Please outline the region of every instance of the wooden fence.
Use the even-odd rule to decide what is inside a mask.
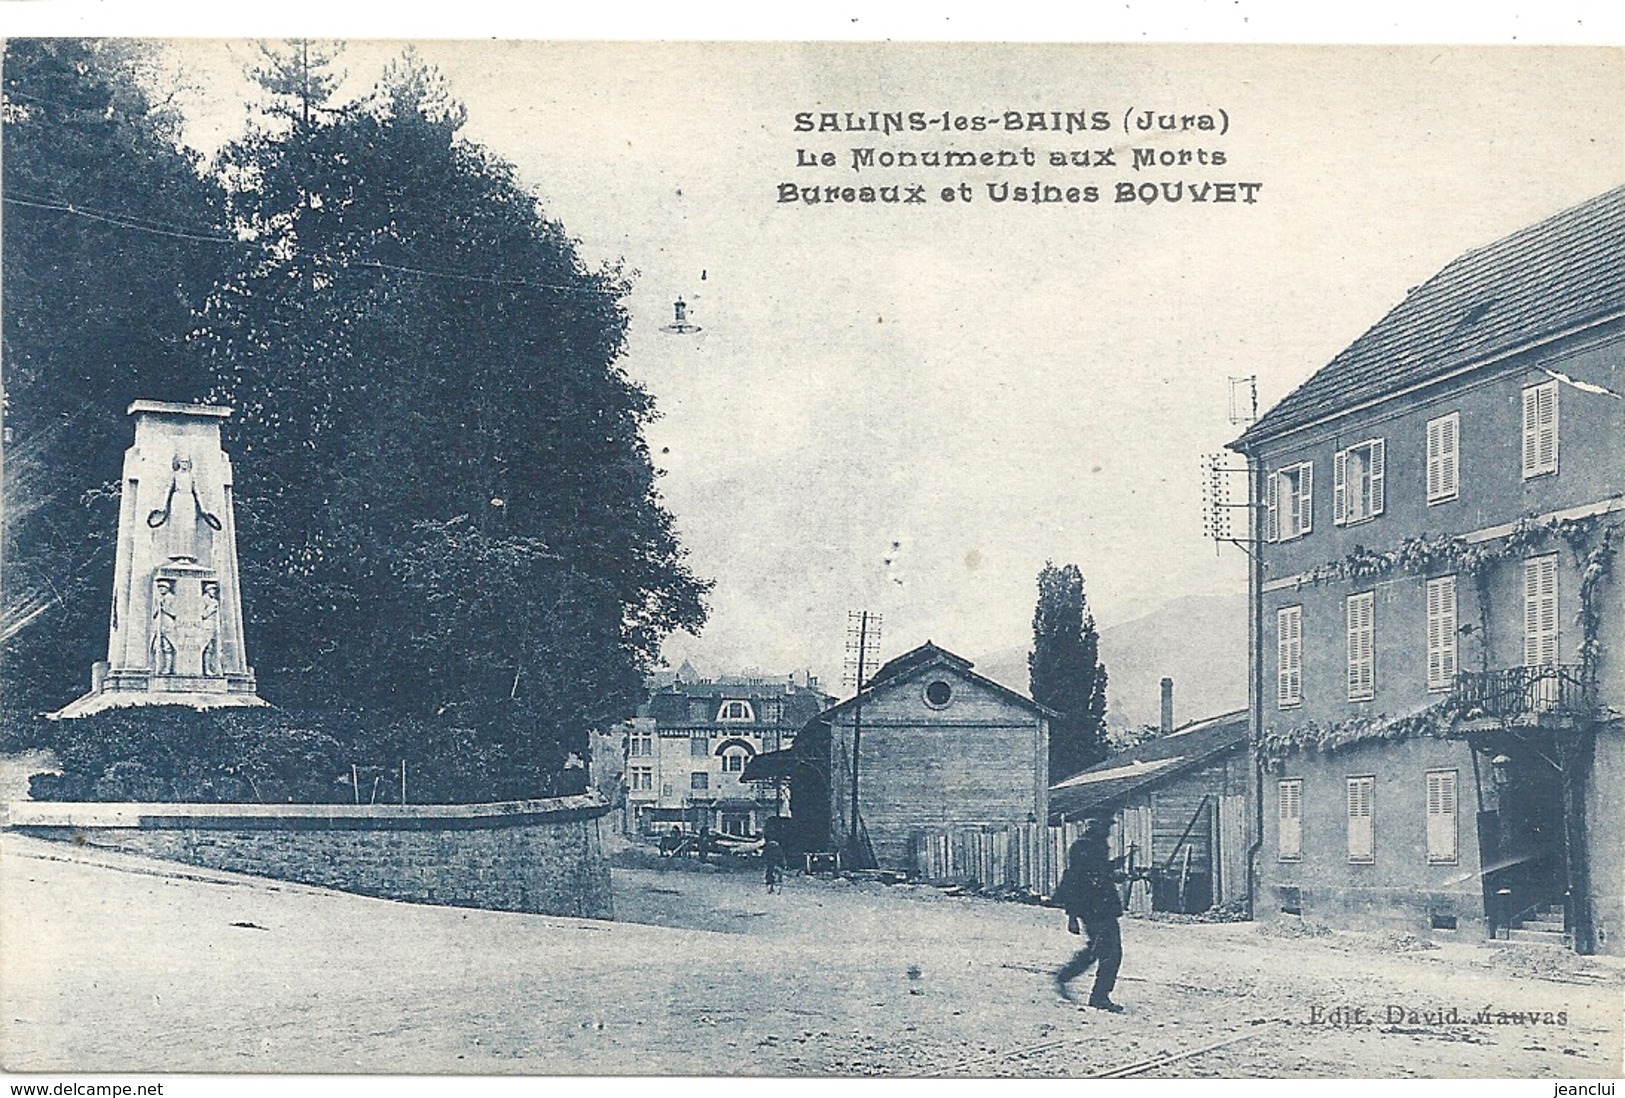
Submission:
[[[1067,848],[1083,834],[1082,821],[1049,826],[1034,823],[970,826],[916,830],[911,837],[914,872],[924,879],[968,881],[988,889],[1022,889],[1047,897],[1052,894],[1065,868]],[[1200,872],[1212,874],[1211,899],[1216,906],[1244,897],[1247,887],[1247,828],[1244,797],[1215,797],[1211,806],[1213,863],[1203,856]],[[1129,853],[1128,866],[1141,871],[1153,869],[1153,821],[1150,807],[1136,806],[1121,810],[1109,846],[1113,859]],[[1140,914],[1152,910],[1151,889],[1145,880],[1136,880],[1125,889],[1125,908]]]
[[[1067,848],[1082,835],[1083,822],[1071,822],[1054,827],[1035,823],[973,826],[915,831],[911,837],[915,871],[924,879],[973,881],[983,888],[1025,889],[1046,897],[1052,893],[1065,867]],[[1121,837],[1114,830],[1113,857],[1121,855]]]

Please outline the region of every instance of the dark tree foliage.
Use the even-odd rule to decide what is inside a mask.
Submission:
[[[1051,722],[1049,765],[1051,782],[1064,779],[1106,758],[1105,727],[1107,670],[1098,657],[1098,635],[1086,601],[1082,571],[1074,564],[1058,567],[1048,561],[1038,575],[1038,594],[1033,622],[1034,647],[1029,656],[1030,692],[1033,699],[1061,714]]]
[[[195,158],[177,144],[177,120],[145,91],[146,55],[129,42],[11,39],[5,43],[3,120],[5,425],[3,607],[0,713],[9,720],[64,704],[87,688],[90,664],[105,654],[117,519],[117,485],[131,430],[124,411],[134,398],[192,401],[206,394],[208,379],[184,340],[226,254],[216,238],[220,191],[199,175]]]
[[[111,710],[71,721],[43,722],[23,742],[50,742],[62,773],[33,776],[30,795],[39,800],[402,804],[401,761],[405,760],[407,804],[465,803],[473,793],[499,800],[577,792],[576,771],[560,769],[549,775],[526,774],[506,768],[501,752],[474,729],[374,710],[332,710],[261,708],[200,711],[181,707],[155,706]]]
[[[706,585],[691,575],[657,492],[642,429],[654,415],[650,399],[616,364],[624,343],[626,276],[616,267],[589,270],[560,225],[545,218],[509,166],[456,134],[464,117],[437,75],[408,54],[366,102],[336,106],[319,56],[300,46],[267,53],[265,88],[277,98],[275,122],[223,151],[232,221],[250,242],[206,306],[196,339],[214,369],[216,398],[238,409],[227,430],[234,459],[249,650],[264,694],[280,703],[319,708],[359,704],[422,720],[428,742],[378,746],[441,768],[465,767],[513,793],[539,789],[571,753],[584,754],[586,730],[629,715],[660,640],[674,628],[700,626]]]

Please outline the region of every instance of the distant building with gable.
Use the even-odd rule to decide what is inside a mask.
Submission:
[[[800,729],[832,701],[811,675],[699,677],[687,663],[675,673],[667,672],[651,679],[648,699],[634,719],[623,726],[627,821],[630,828],[644,834],[676,827],[747,837],[763,834],[768,819],[790,813],[788,783],[777,779],[746,780],[745,769],[756,756],[790,747]]]

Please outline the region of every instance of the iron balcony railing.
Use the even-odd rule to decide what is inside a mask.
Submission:
[[[1515,667],[1475,672],[1462,672],[1457,675],[1452,693],[1453,701],[1464,714],[1510,719],[1542,715],[1579,716],[1590,713],[1595,706],[1594,683],[1578,665],[1548,665]]]

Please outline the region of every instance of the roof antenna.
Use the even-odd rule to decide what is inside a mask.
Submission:
[[[1229,420],[1232,425],[1250,424],[1258,420],[1257,377],[1254,375],[1245,377],[1232,376],[1228,378],[1229,388]],[[1242,398],[1242,386],[1246,387],[1246,399]]]

